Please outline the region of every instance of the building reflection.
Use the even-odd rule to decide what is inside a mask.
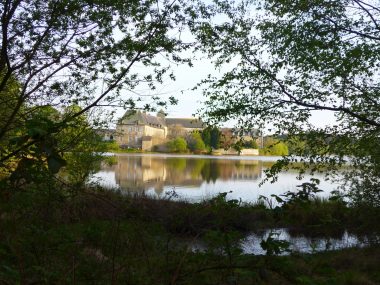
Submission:
[[[171,187],[199,187],[203,183],[214,183],[218,180],[225,181],[230,181],[243,180],[254,181],[260,179],[262,174],[263,166],[261,161],[251,160],[213,159],[172,157],[146,156],[118,156],[118,162],[115,166],[115,176],[116,182],[122,189],[130,191],[144,191],[152,188],[159,194],[163,192],[164,187],[168,186]]]

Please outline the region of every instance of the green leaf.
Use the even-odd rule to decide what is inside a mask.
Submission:
[[[59,156],[60,155],[55,154],[50,156],[47,159],[48,167],[49,169],[53,174],[58,173],[58,172],[62,167],[66,165],[66,161]]]

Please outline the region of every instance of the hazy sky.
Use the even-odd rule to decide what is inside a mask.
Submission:
[[[169,79],[165,80],[163,84],[158,86],[157,90],[153,91],[141,88],[136,90],[138,93],[143,94],[143,103],[150,103],[151,99],[148,95],[157,95],[163,98],[167,98],[170,96],[174,96],[178,101],[178,105],[170,106],[165,110],[168,114],[168,117],[192,117],[203,106],[202,101],[206,100],[202,95],[202,89],[190,90],[199,82],[210,74],[217,77],[229,69],[226,68],[221,71],[216,71],[211,61],[201,54],[197,54],[198,60],[193,61],[193,67],[189,67],[188,65],[178,65],[171,64],[173,72],[176,77],[175,82]],[[317,126],[322,127],[335,122],[335,119],[333,113],[328,111],[315,111],[310,121]],[[194,41],[193,37],[187,30],[180,34],[183,41],[190,42]],[[115,120],[116,119],[120,118],[126,111],[120,108],[116,112]],[[224,126],[232,127],[235,122],[225,122]],[[188,51],[183,54],[184,57],[194,55]],[[163,58],[161,64],[166,65],[170,63]],[[123,95],[127,98],[132,94],[126,91]],[[219,21],[224,21],[224,17],[218,16],[216,20]],[[134,71],[135,73],[140,67],[143,72],[144,68],[137,66]],[[231,63],[229,67],[233,66]],[[117,37],[117,32],[115,34]]]
[[[170,96],[175,96],[178,100],[178,104],[176,105],[169,106],[166,112],[168,113],[168,117],[191,117],[196,113],[199,108],[203,106],[202,101],[205,99],[202,95],[201,89],[195,90],[191,90],[192,88],[209,74],[218,76],[221,73],[215,69],[210,59],[203,58],[202,60],[196,61],[195,60],[193,68],[186,65],[173,66],[174,73],[176,77],[176,81],[166,80],[160,87],[159,85],[155,92],[142,89],[138,91],[143,94],[157,94],[162,97],[167,98]],[[335,121],[333,113],[326,111],[315,111],[311,120],[311,122],[317,126],[322,127]],[[116,119],[117,118],[121,117],[125,112],[122,108],[117,111]],[[233,126],[233,122],[228,122],[223,125],[231,127]],[[147,103],[151,100],[149,96],[144,98]]]

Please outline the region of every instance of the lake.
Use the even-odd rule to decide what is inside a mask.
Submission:
[[[297,180],[297,171],[289,171],[280,173],[277,182],[272,184],[267,182],[259,186],[265,176],[264,171],[274,164],[280,157],[253,156],[217,156],[195,155],[147,154],[115,154],[118,162],[113,166],[103,165],[101,171],[92,176],[92,181],[97,181],[104,187],[117,188],[123,191],[142,192],[148,195],[158,197],[167,197],[172,195],[171,199],[180,199],[195,202],[211,198],[222,192],[232,192],[227,195],[227,199],[241,199],[245,202],[255,202],[260,195],[269,196],[273,194],[281,194],[287,191],[295,191],[297,185],[310,180],[311,176],[306,175],[302,180]],[[320,189],[325,190],[319,195],[326,197],[339,186],[329,181],[325,181],[322,174],[312,176],[321,180]],[[172,196],[175,191],[176,195]]]

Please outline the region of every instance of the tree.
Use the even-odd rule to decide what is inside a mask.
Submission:
[[[167,141],[167,146],[170,152],[177,152],[182,153],[187,151],[187,143],[185,139],[180,137],[175,139],[174,139],[168,142]]]
[[[288,155],[289,153],[288,146],[283,142],[277,139],[271,137],[267,137],[264,142],[264,148],[260,150],[261,153],[265,155],[272,155],[281,156]]]
[[[227,20],[222,23],[204,22],[194,29],[200,44],[199,48],[209,53],[218,67],[237,62],[229,71],[219,78],[208,78],[203,82],[206,86],[204,92],[208,99],[203,113],[212,121],[219,122],[229,119],[237,119],[242,125],[263,128],[270,126],[273,134],[281,135],[285,133],[289,139],[296,137],[307,144],[308,153],[303,152],[304,147],[294,154],[305,155],[308,162],[305,167],[318,171],[320,165],[328,166],[330,175],[350,156],[353,167],[345,171],[344,180],[354,202],[367,202],[380,206],[380,157],[379,152],[380,112],[380,85],[379,81],[380,47],[380,8],[377,1],[367,0],[315,0],[309,1],[295,0],[265,0],[244,2],[226,1],[219,2],[214,9],[226,15]],[[337,121],[325,128],[312,125],[309,120],[312,114],[320,111],[333,112]],[[294,156],[278,162],[283,166],[300,159]],[[280,167],[275,167],[269,175],[271,178]]]
[[[211,147],[211,127],[208,127],[206,128],[201,131],[201,135],[202,139],[206,146]]]
[[[220,146],[224,149],[226,150],[230,148],[234,144],[234,140],[235,140],[231,130],[225,130],[227,131],[223,131],[221,134]]]
[[[18,82],[14,78],[10,78],[7,85],[5,87],[0,93],[0,122],[4,122],[11,115],[13,106],[16,104],[19,91],[19,86]],[[23,120],[19,113],[14,119],[12,123],[8,127],[9,132],[0,139],[0,146],[9,151],[10,140],[19,133],[23,131]],[[24,111],[25,104],[19,108]],[[0,73],[0,81],[2,78],[4,74]]]
[[[12,96],[12,104],[7,105],[8,110],[0,122],[0,142],[6,137],[12,137],[17,143],[0,144],[0,161],[2,165],[11,159],[23,157],[31,154],[30,148],[49,139],[49,135],[58,133],[92,108],[104,106],[118,106],[128,108],[138,107],[132,97],[124,99],[120,97],[122,91],[131,93],[142,82],[148,87],[154,90],[156,85],[169,77],[174,79],[174,75],[169,73],[169,66],[158,60],[157,56],[176,63],[191,63],[189,59],[181,57],[180,53],[192,45],[182,41],[180,36],[185,24],[195,22],[200,5],[192,5],[194,1],[189,2],[181,0],[167,1],[133,0],[129,1],[115,0],[75,0],[71,1],[61,0],[5,0],[0,3],[1,22],[0,49],[0,102],[4,101],[4,94],[9,92],[14,80],[18,82],[17,94]],[[34,133],[27,130],[29,120],[40,106],[54,106],[60,111],[73,104],[81,106],[80,110],[62,118],[58,121],[46,120],[42,122],[34,121],[33,129],[39,132]],[[23,128],[23,134],[15,134],[13,130],[16,124]],[[138,73],[134,71],[135,65],[144,66],[144,73]],[[166,102],[155,96],[157,105],[163,106]],[[148,110],[151,105],[144,105]],[[27,112],[23,107],[28,106]],[[174,102],[172,97],[169,101]]]
[[[208,126],[208,127],[202,130],[201,133],[202,139],[206,146],[209,147],[216,149],[218,149],[220,146],[220,141],[221,133],[219,129],[215,126]]]
[[[191,151],[199,153],[205,151],[206,147],[206,146],[202,139],[201,134],[197,131],[195,131],[188,135],[187,140],[188,147]]]
[[[210,144],[212,148],[217,149],[221,146],[220,145],[221,131],[215,126],[211,128],[210,135]]]
[[[258,149],[258,145],[256,141],[257,140],[251,139],[253,140],[244,141],[243,144],[244,148],[247,148]]]

